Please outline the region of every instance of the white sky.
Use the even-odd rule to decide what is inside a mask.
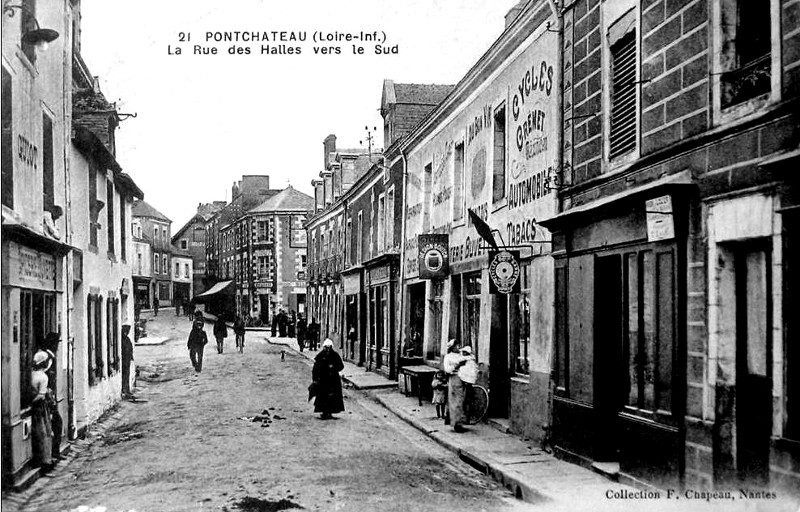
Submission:
[[[311,182],[322,168],[322,140],[330,133],[336,134],[338,147],[358,147],[366,136],[365,126],[376,127],[377,146],[382,148],[382,120],[379,114],[382,82],[385,77],[400,83],[456,83],[503,31],[504,15],[517,0],[313,0],[295,1],[243,0],[83,0],[82,54],[92,73],[100,77],[101,88],[108,100],[118,102],[119,111],[139,115],[123,122],[117,134],[117,159],[145,193],[145,200],[173,220],[173,231],[178,229],[195,213],[198,202],[230,199],[230,186],[244,174],[269,174],[271,188],[284,188],[287,184],[312,195]],[[238,43],[251,48],[252,55],[228,55],[227,49],[232,43],[204,43],[206,31],[306,31],[306,42],[267,43],[302,47],[301,55],[259,55],[261,43]],[[329,43],[342,46],[342,55],[314,55],[312,33],[385,31],[388,46],[399,44],[399,55],[373,55],[373,43],[364,43],[365,55],[352,55],[351,42]],[[217,46],[219,55],[191,55],[193,44]],[[191,43],[178,43],[178,32],[191,33]],[[182,55],[168,55],[168,45],[182,47]]]

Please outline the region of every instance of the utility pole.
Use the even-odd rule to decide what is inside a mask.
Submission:
[[[368,126],[365,126],[365,131],[366,129],[367,134],[366,138],[368,146],[368,158],[371,165],[372,162],[371,157],[374,138],[373,133],[378,129],[374,126],[371,131]],[[363,141],[359,141],[359,144],[363,145]]]

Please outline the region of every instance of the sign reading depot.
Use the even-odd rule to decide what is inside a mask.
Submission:
[[[506,250],[490,250],[489,258],[490,294],[500,294],[519,293],[521,288],[520,285],[520,253],[517,249],[512,251]]]
[[[447,276],[449,271],[448,249],[449,241],[449,235],[445,234],[420,234],[418,238],[419,270],[419,277],[422,279],[428,279],[441,278]]]

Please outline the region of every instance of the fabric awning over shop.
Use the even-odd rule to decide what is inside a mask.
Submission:
[[[226,290],[233,282],[232,280],[228,281],[224,281],[217,283],[208,290],[203,293],[198,295],[194,297],[194,301],[198,302],[202,302],[207,299],[211,298],[216,295]]]

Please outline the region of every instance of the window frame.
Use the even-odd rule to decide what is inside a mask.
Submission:
[[[642,38],[639,12],[640,8],[639,3],[634,0],[615,0],[615,2],[602,2],[601,7],[602,72],[603,86],[601,97],[601,111],[609,115],[603,115],[603,157],[601,161],[601,173],[613,173],[623,170],[640,157],[641,151],[641,58]],[[612,100],[612,59],[611,48],[632,31],[635,31],[635,65],[634,87],[635,101],[634,111],[635,119],[635,147],[629,151],[611,157],[611,145],[610,141]],[[627,22],[627,30],[614,30],[624,27]]]
[[[781,101],[782,77],[782,45],[781,8],[779,0],[769,0],[770,18],[770,72],[771,88],[768,95],[759,95],[723,109],[722,104],[722,74],[728,70],[723,69],[722,57],[724,40],[722,26],[723,4],[728,1],[732,2],[737,0],[713,0],[711,7],[711,77],[712,125],[717,126],[725,124],[740,118],[752,115],[756,116],[762,114],[765,108]]]

